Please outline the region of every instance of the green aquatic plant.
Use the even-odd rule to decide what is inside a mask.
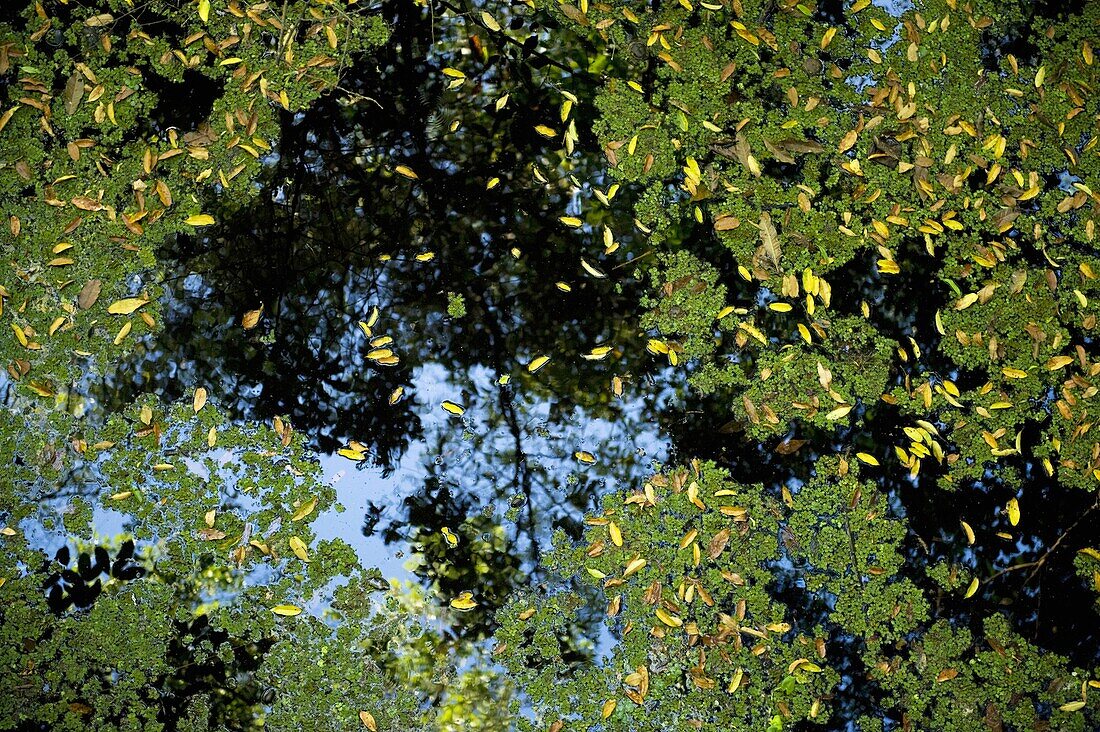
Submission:
[[[778,730],[800,728],[1089,730],[1099,725],[1096,641],[1100,446],[1096,439],[1098,114],[1100,4],[1068,8],[985,0],[921,0],[892,10],[869,0],[835,3],[788,0],[534,0],[516,5],[420,2],[52,1],[0,10],[0,193],[3,203],[0,350],[9,392],[0,430],[0,728],[169,730],[282,729]],[[246,304],[228,326],[206,311],[196,320],[269,373],[287,331],[313,352],[316,327],[368,339],[343,372],[318,369],[318,394],[329,394],[347,373],[402,364],[402,320],[440,338],[452,370],[493,369],[490,401],[511,426],[517,492],[502,521],[434,491],[407,503],[421,589],[394,589],[343,540],[322,538],[316,520],[341,510],[305,439],[286,418],[235,419],[212,403],[233,398],[188,386],[183,402],[146,395],[108,411],[84,392],[100,376],[146,385],[149,374],[112,368],[155,344],[172,299],[162,298],[166,261],[195,244],[239,281],[261,256],[232,238],[244,229],[287,234],[273,280],[300,266],[326,270],[303,279],[317,299]],[[540,549],[532,482],[557,483],[543,464],[528,472],[514,390],[555,397],[554,413],[578,404],[604,407],[656,384],[641,412],[684,429],[677,463],[621,490],[601,482],[643,458],[576,446],[551,550]],[[413,407],[404,377],[378,378],[358,413]],[[468,404],[442,402],[464,449],[493,450]],[[400,288],[393,313],[360,304],[330,265],[362,275],[371,297]],[[341,432],[339,455],[362,466],[373,447]],[[494,317],[523,278],[533,294],[512,317]],[[1089,599],[1047,621],[1052,593]],[[399,114],[371,99],[373,81],[402,100]],[[308,302],[336,323],[282,316]],[[388,433],[380,442],[391,454],[409,443]],[[599,394],[570,369],[599,374]],[[255,227],[270,201],[291,202]],[[358,256],[325,259],[338,246]],[[492,656],[473,642],[491,635]]]

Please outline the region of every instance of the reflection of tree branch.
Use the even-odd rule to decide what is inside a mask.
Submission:
[[[578,71],[559,61],[548,56],[544,53],[533,49],[527,51],[524,44],[503,31],[494,32],[489,29],[470,9],[465,0],[461,0],[461,7],[457,7],[444,0],[439,0],[439,4],[459,16],[463,17],[465,21],[473,24],[481,28],[491,37],[498,40],[502,40],[509,44],[518,46],[527,53],[542,60],[548,65],[555,67],[569,74],[574,74]]]
[[[987,583],[1011,572],[1032,568],[1032,570],[1023,582],[1024,585],[1029,584],[1042,569],[1049,558],[1058,548],[1069,534],[1095,510],[1100,506],[1100,496],[1091,507],[1084,512],[1076,521],[1060,534],[1051,546],[1043,554],[1039,559],[1032,561],[1009,566],[997,572],[987,579]]]
[[[513,440],[514,448],[513,483],[522,490],[526,505],[526,524],[525,529],[531,543],[534,565],[538,566],[541,556],[535,523],[535,518],[532,494],[530,470],[527,461],[527,456],[523,449],[522,428],[513,402],[503,387],[498,387],[497,391],[499,407]],[[492,351],[492,365],[498,373],[502,371],[506,337],[496,317],[487,317],[486,321],[491,332],[494,347]],[[486,310],[498,314],[501,310],[487,305]]]

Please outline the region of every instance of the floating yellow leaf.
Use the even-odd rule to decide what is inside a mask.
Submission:
[[[635,573],[644,567],[647,563],[646,559],[638,557],[627,564],[622,577],[628,577]]]
[[[491,14],[486,11],[481,11],[481,17],[482,21],[489,30],[493,32],[501,32],[501,27],[500,25]]]
[[[445,400],[441,403],[441,407],[446,411],[452,414],[460,416],[465,413],[465,407],[449,400]]]
[[[873,466],[878,466],[879,464],[878,460],[873,456],[867,453],[861,452],[855,454],[860,461]]]
[[[617,704],[616,700],[612,699],[608,699],[602,706],[601,713],[602,718],[606,720],[613,714],[616,708]]]
[[[473,598],[472,592],[464,591],[459,594],[458,596],[451,600],[450,605],[453,609],[464,612],[471,610],[479,605]]]
[[[583,268],[589,275],[595,278],[600,279],[606,278],[607,274],[590,264],[582,258],[580,261]]]
[[[211,5],[210,0],[199,0],[198,9],[198,15],[204,24],[208,21]]]
[[[597,360],[601,360],[607,357],[613,350],[611,346],[599,346],[594,348],[587,354],[583,354],[582,358],[592,361]]]
[[[955,310],[960,311],[965,309],[977,302],[979,297],[977,293],[968,293],[958,300],[955,304]]]
[[[191,226],[197,227],[213,225],[215,223],[215,219],[210,214],[195,214],[186,218],[184,223]]]
[[[196,413],[200,411],[207,402],[207,391],[204,387],[198,387],[195,391],[193,399],[193,408]]]
[[[623,546],[623,540],[621,531],[617,524],[613,521],[608,523],[609,535],[613,544],[618,547]]]
[[[458,545],[459,541],[458,537],[447,527],[442,527],[441,532],[445,540],[450,547],[454,547]]]
[[[395,168],[395,172],[407,178],[414,180],[418,180],[418,175],[409,167],[405,165],[397,165]]]
[[[742,681],[744,673],[743,668],[738,667],[735,671],[728,687],[727,688],[727,692],[732,694],[738,689]]]
[[[827,413],[826,418],[827,420],[834,421],[841,419],[849,414],[852,408],[852,405],[842,405]]]
[[[960,521],[961,525],[966,535],[967,539],[968,545],[973,545],[976,539],[975,534],[971,526],[965,521]]]
[[[247,311],[242,318],[242,325],[245,330],[251,329],[257,325],[264,309],[262,304],[258,309]]]
[[[562,216],[558,218],[563,224],[569,227],[574,228],[580,227],[584,222],[579,218],[571,216]]]
[[[1049,371],[1053,371],[1061,369],[1070,364],[1073,363],[1074,359],[1068,356],[1061,355],[1050,358],[1046,363],[1045,366]]]
[[[594,464],[596,461],[596,457],[592,453],[585,451],[576,451],[573,456],[579,461],[586,464]]]
[[[291,515],[291,521],[299,521],[310,515],[314,510],[318,502],[318,498],[314,497],[299,506],[299,508]]]
[[[772,310],[778,312],[784,313],[792,311],[792,307],[790,304],[781,302],[776,302],[774,303],[770,303],[768,307]]]
[[[1002,373],[1006,378],[1017,379],[1023,379],[1028,377],[1027,372],[1020,369],[1009,367],[1005,367],[1002,369]]]
[[[337,454],[350,460],[356,461],[356,462],[364,460],[366,456],[366,452],[348,447],[338,450]]]
[[[976,577],[973,578],[964,594],[964,599],[967,599],[973,596],[977,591],[979,587],[979,581]]]
[[[297,536],[292,536],[289,540],[289,544],[294,554],[303,562],[309,562],[310,560],[306,544]]]
[[[1015,497],[1006,502],[1006,510],[1011,526],[1018,526],[1021,516],[1020,507],[1017,499]]]
[[[131,314],[149,302],[147,298],[127,298],[116,301],[108,307],[108,312],[112,314],[123,315]]]
[[[655,614],[662,623],[670,627],[677,628],[683,625],[682,619],[677,616],[666,611],[659,607],[655,612]]]
[[[271,610],[274,614],[282,616],[291,617],[295,616],[301,613],[302,609],[300,607],[290,604],[282,604],[271,608]]]
[[[404,388],[400,386],[391,392],[389,396],[387,401],[390,406],[397,404],[402,398],[404,394]]]
[[[378,732],[378,727],[374,717],[369,711],[360,711],[358,716],[365,727],[371,732]]]
[[[1075,712],[1081,710],[1086,706],[1086,702],[1082,700],[1071,702],[1059,706],[1059,710],[1065,712]]]
[[[545,366],[550,360],[549,356],[542,355],[535,358],[527,365],[528,372],[535,373]]]

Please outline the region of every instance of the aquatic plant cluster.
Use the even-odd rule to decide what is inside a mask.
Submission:
[[[0,417],[0,729],[116,730],[785,730],[1088,730],[1100,728],[1100,440],[1093,430],[1098,390],[1100,138],[1100,6],[942,0],[902,3],[717,0],[491,2],[319,0],[38,0],[0,11],[1,356],[6,402]],[[261,421],[237,414],[233,397],[196,384],[178,401],[149,392],[116,409],[93,396],[100,381],[147,383],[154,377],[128,365],[156,350],[172,317],[167,273],[189,243],[213,241],[253,207],[287,196],[282,166],[347,183],[367,169],[378,198],[343,202],[340,229],[311,220],[309,195],[289,219],[313,230],[380,239],[371,219],[395,201],[431,202],[464,185],[517,206],[455,224],[465,241],[500,251],[446,280],[447,244],[430,244],[436,221],[417,222],[406,251],[370,250],[372,261],[431,270],[438,327],[481,340],[498,389],[554,395],[563,370],[599,374],[598,397],[575,383],[567,397],[599,408],[660,382],[674,395],[658,408],[698,422],[676,446],[677,458],[628,488],[593,496],[574,531],[563,520],[532,568],[502,561],[506,533],[483,515],[416,536],[430,587],[393,586],[343,539],[320,539],[316,519],[342,509],[306,434],[285,414]],[[469,280],[531,277],[542,304],[591,297],[576,318],[615,302],[617,324],[585,343],[532,344],[502,359],[503,334],[477,332],[488,302]],[[416,135],[375,147],[364,130],[395,100],[355,80],[396,78],[403,58],[436,93]],[[339,327],[359,345],[362,370],[402,369],[402,360],[423,359],[375,305]],[[276,304],[257,302],[219,334],[225,348],[263,352],[279,339]],[[319,108],[356,130],[311,157],[288,152]],[[408,408],[414,384],[381,379],[368,412]],[[471,441],[470,404],[457,396],[434,405]],[[369,463],[376,446],[345,435],[337,454],[353,465]],[[576,449],[577,465],[617,468],[596,452]],[[493,668],[462,665],[486,639]],[[567,258],[573,278],[537,276]],[[104,522],[121,528],[109,543],[96,530]],[[522,499],[500,521],[517,521]]]

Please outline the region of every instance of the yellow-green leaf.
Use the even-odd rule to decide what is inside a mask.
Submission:
[[[309,562],[310,560],[307,547],[303,540],[296,536],[292,536],[289,540],[289,544],[294,554],[303,562]]]
[[[1051,357],[1046,363],[1045,366],[1049,371],[1053,371],[1061,369],[1070,364],[1075,360],[1071,357],[1063,355]]]
[[[318,501],[316,497],[314,497],[299,506],[299,508],[295,511],[291,517],[291,521],[299,521],[310,515],[316,507]]]
[[[143,298],[126,298],[113,302],[108,308],[108,312],[112,314],[123,315],[129,315],[148,303],[150,300]]]
[[[961,525],[967,537],[968,545],[973,545],[976,539],[975,534],[971,526],[965,521],[960,521]]]
[[[542,355],[535,358],[527,365],[527,370],[531,373],[535,373],[545,366],[550,360],[549,356]]]
[[[453,609],[464,612],[471,610],[479,605],[473,598],[472,592],[466,591],[459,594],[458,596],[451,600],[450,605]]]

